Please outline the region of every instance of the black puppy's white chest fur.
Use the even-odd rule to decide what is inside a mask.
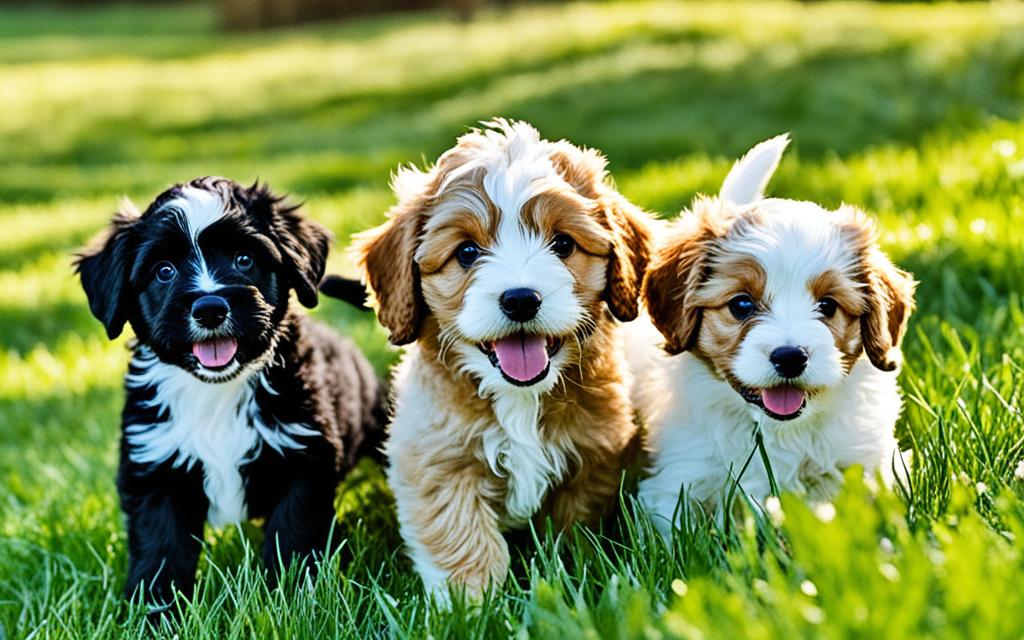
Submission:
[[[126,380],[128,400],[124,416],[124,437],[129,460],[139,466],[169,464],[174,468],[200,466],[203,476],[203,489],[209,504],[206,520],[215,527],[241,522],[249,517],[246,490],[250,464],[259,458],[265,446],[283,457],[289,450],[300,451],[309,446],[303,440],[322,435],[307,423],[280,421],[275,415],[272,402],[281,395],[270,385],[266,371],[245,374],[223,383],[205,382],[176,366],[163,363],[145,346],[136,349]]]

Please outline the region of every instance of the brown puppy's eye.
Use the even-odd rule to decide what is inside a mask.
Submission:
[[[559,234],[555,235],[551,244],[551,249],[555,255],[562,259],[569,257],[574,251],[576,244],[573,238],[566,234]]]
[[[176,277],[177,271],[172,263],[165,261],[161,261],[154,268],[155,278],[162,283],[169,283]]]
[[[833,298],[825,297],[818,301],[815,309],[826,318],[832,318],[838,309],[838,304]]]
[[[728,304],[729,309],[733,316],[738,320],[745,320],[755,313],[756,305],[753,299],[748,294],[741,294],[732,298]]]
[[[455,256],[460,265],[465,268],[469,268],[480,256],[480,248],[475,242],[467,241],[459,245],[456,251]]]

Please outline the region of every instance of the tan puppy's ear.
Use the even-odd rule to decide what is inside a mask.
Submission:
[[[837,213],[847,217],[846,227],[847,233],[853,234],[860,247],[862,258],[863,280],[866,286],[866,305],[861,317],[861,336],[865,351],[871,363],[881,371],[893,371],[900,365],[901,357],[899,349],[911,313],[915,305],[914,294],[917,284],[909,273],[896,267],[878,246],[876,226],[860,209],[844,204]]]
[[[653,239],[648,216],[616,192],[604,198],[606,216],[612,235],[612,250],[609,261],[605,299],[613,315],[621,321],[631,321],[638,315],[644,277],[651,257]]]
[[[403,169],[395,178],[394,190],[402,200],[388,212],[388,221],[379,226],[354,236],[353,249],[357,263],[370,290],[379,321],[390,332],[389,341],[396,345],[409,344],[417,339],[428,308],[421,293],[419,270],[414,258],[425,218],[425,210],[429,191],[427,175],[412,169]]]
[[[725,220],[715,210],[719,204],[716,200],[702,200],[695,204],[694,211],[676,223],[675,234],[655,254],[647,271],[643,289],[643,298],[652,321],[665,338],[664,350],[674,355],[691,349],[696,344],[702,318],[701,308],[692,302],[697,289],[707,278],[707,260],[714,241],[724,235],[727,228]]]
[[[639,312],[639,303],[644,275],[650,258],[652,244],[651,217],[624,198],[610,183],[605,169],[607,160],[594,149],[579,148],[564,140],[554,143],[551,159],[557,171],[579,194],[597,203],[598,222],[612,233],[606,289],[603,296],[612,314],[621,321],[634,320]]]

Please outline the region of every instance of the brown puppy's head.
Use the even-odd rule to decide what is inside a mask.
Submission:
[[[443,361],[479,379],[481,390],[491,394],[511,386],[543,392],[552,388],[562,367],[578,364],[582,346],[606,307],[618,320],[631,320],[637,315],[641,282],[648,258],[650,240],[645,217],[608,184],[604,160],[598,153],[566,143],[543,140],[532,126],[500,120],[465,135],[428,170],[402,169],[393,182],[399,202],[389,214],[389,221],[359,237],[356,252],[374,296],[380,322],[390,331],[392,343],[403,344],[417,340],[428,317],[436,322]]]
[[[890,372],[898,367],[900,344],[913,303],[914,280],[891,263],[878,246],[875,226],[865,214],[849,205],[830,212],[810,202],[768,199],[741,206],[716,198],[700,199],[678,224],[676,236],[666,243],[652,260],[645,285],[645,297],[652,319],[666,339],[665,349],[673,354],[690,350],[747,400],[775,420],[795,419],[814,404],[816,393],[838,386],[864,352],[876,368]]]

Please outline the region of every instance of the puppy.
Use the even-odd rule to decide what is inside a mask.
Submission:
[[[387,447],[389,484],[396,498],[401,531],[407,550],[428,591],[445,600],[447,582],[473,595],[506,579],[510,556],[501,532],[549,515],[560,529],[578,521],[594,524],[614,501],[630,443],[636,434],[619,322],[635,318],[650,241],[647,217],[613,189],[606,176],[604,159],[595,151],[542,139],[530,124],[499,120],[464,135],[428,170],[402,169],[393,180],[398,200],[386,223],[357,238],[357,256],[371,290],[378,315],[395,345],[410,345],[394,375],[394,413]]]
[[[664,349],[673,356],[665,364],[672,391],[661,418],[652,430],[653,468],[640,487],[640,497],[665,535],[670,532],[682,491],[693,504],[719,510],[733,481],[753,500],[762,503],[772,490],[768,471],[755,447],[755,434],[761,434],[777,489],[805,495],[811,501],[830,499],[841,483],[844,468],[861,464],[867,473],[891,476],[898,450],[893,430],[902,405],[896,378],[900,361],[899,347],[913,304],[914,280],[892,264],[879,248],[874,224],[863,212],[846,204],[831,212],[811,202],[762,198],[763,190],[789,140],[784,135],[755,146],[731,171],[718,198],[699,197],[690,212],[685,212],[652,260],[643,293],[650,316],[664,338]]]
[[[91,309],[113,340],[128,322],[135,332],[122,417],[121,455],[117,483],[127,521],[130,558],[126,594],[131,597],[141,590],[146,603],[164,606],[172,600],[172,587],[190,596],[206,520],[218,527],[252,518],[263,518],[266,535],[262,556],[274,579],[278,555],[287,562],[325,549],[334,516],[333,499],[341,474],[353,466],[358,455],[379,442],[383,429],[382,391],[368,361],[346,340],[289,308],[291,290],[305,307],[315,307],[331,235],[262,186],[243,187],[224,178],[203,178],[165,190],[141,215],[127,207],[115,217],[109,230],[77,258],[77,266]]]

